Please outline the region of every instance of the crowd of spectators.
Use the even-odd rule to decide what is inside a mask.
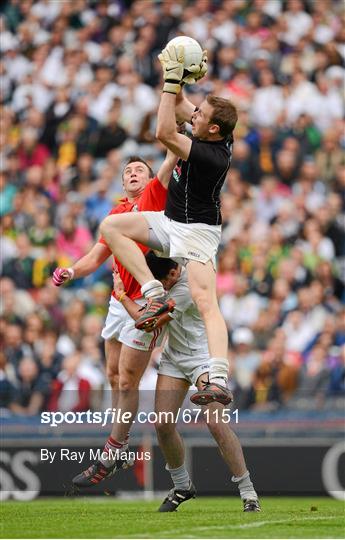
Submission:
[[[232,382],[240,408],[268,410],[298,405],[320,409],[345,392],[345,297],[344,286],[345,264],[345,147],[344,124],[345,22],[342,0],[159,0],[63,0],[7,0],[0,6],[1,58],[0,200],[1,204],[0,407],[17,414],[34,415],[43,409],[81,410],[101,404],[103,388],[107,388],[101,331],[111,288],[111,260],[93,275],[57,290],[50,277],[55,266],[68,266],[86,253],[97,238],[98,224],[122,195],[121,166],[130,153],[140,154],[157,170],[165,152],[154,136],[162,73],[156,56],[169,39],[181,33],[196,38],[209,53],[209,73],[199,84],[185,88],[195,106],[210,92],[233,100],[239,111],[231,168],[222,195],[224,225],[217,278],[219,301],[229,329]],[[154,373],[157,354],[149,369]]]

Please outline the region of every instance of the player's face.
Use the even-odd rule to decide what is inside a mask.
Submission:
[[[142,192],[150,180],[148,167],[144,163],[140,162],[133,162],[126,165],[123,174],[123,184],[124,190],[128,197],[134,198],[139,196]]]
[[[166,277],[161,280],[165,290],[169,290],[176,284],[179,279],[181,275],[182,268],[179,264],[176,269],[171,269]]]
[[[200,139],[205,140],[209,139],[212,134],[214,130],[215,125],[210,123],[213,111],[213,107],[205,100],[201,104],[197,111],[192,114],[192,134]]]

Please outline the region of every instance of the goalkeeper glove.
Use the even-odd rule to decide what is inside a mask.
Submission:
[[[187,74],[182,78],[182,83],[191,84],[193,84],[197,82],[203,78],[207,72],[208,67],[207,66],[207,52],[208,51],[204,50],[201,62],[199,66],[196,66],[195,70],[192,73],[190,70],[186,70]]]
[[[176,94],[180,92],[181,87],[180,85],[184,70],[184,50],[182,46],[178,46],[176,49],[174,46],[170,46],[162,50],[162,53],[158,55],[158,58],[161,63],[163,70],[163,77],[165,82],[163,88],[163,92],[166,92]]]

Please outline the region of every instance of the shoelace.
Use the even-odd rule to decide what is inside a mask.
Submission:
[[[175,492],[179,491],[173,488],[168,492],[168,494],[164,502],[168,501],[166,500],[172,501],[176,500],[176,497],[178,497],[178,494]],[[190,489],[190,488],[187,490],[182,490],[185,491],[189,491]]]
[[[97,474],[103,477],[107,475],[111,476],[114,472],[116,472],[117,467],[115,465],[112,471],[112,466],[108,469],[104,466],[101,464],[93,464],[86,470],[87,476],[95,475]]]
[[[258,501],[253,499],[254,500],[249,500],[245,502],[244,507],[245,509],[248,508],[253,505],[253,506],[258,507],[259,505],[258,506]]]
[[[153,299],[149,299],[148,302],[139,309],[139,312],[147,310],[148,313],[159,307],[160,308],[164,304],[165,300],[152,298]]]
[[[169,501],[167,500],[172,501],[174,499],[175,491],[176,490],[172,489],[168,492],[168,494],[164,502]]]
[[[158,308],[161,308],[163,304],[162,301],[152,300],[151,302],[147,304],[147,312],[149,313],[154,311]]]

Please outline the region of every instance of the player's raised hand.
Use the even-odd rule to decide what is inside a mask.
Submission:
[[[115,297],[118,301],[122,301],[123,298],[126,294],[125,288],[122,280],[119,273],[116,269],[114,269],[113,274],[113,285]]]
[[[59,267],[55,269],[53,273],[52,280],[55,286],[60,286],[64,283],[68,281],[73,279],[74,275],[74,270],[71,268],[63,268]]]
[[[163,76],[165,83],[162,91],[175,94],[180,92],[181,88],[180,83],[182,79],[184,71],[184,51],[183,46],[176,47],[172,45],[169,45],[157,56],[162,66],[163,72]]]
[[[207,62],[208,62],[207,51],[208,50],[203,50],[203,54],[201,63],[200,64],[200,69],[199,73],[197,73],[195,77],[196,81],[200,80],[202,78],[206,75],[208,67]]]
[[[189,69],[186,75],[185,73],[182,79],[182,83],[191,84],[193,84],[197,82],[203,78],[207,72],[208,67],[207,64],[208,59],[207,56],[207,51],[205,50],[204,49],[202,59],[200,64],[194,68],[193,72],[192,73]]]

